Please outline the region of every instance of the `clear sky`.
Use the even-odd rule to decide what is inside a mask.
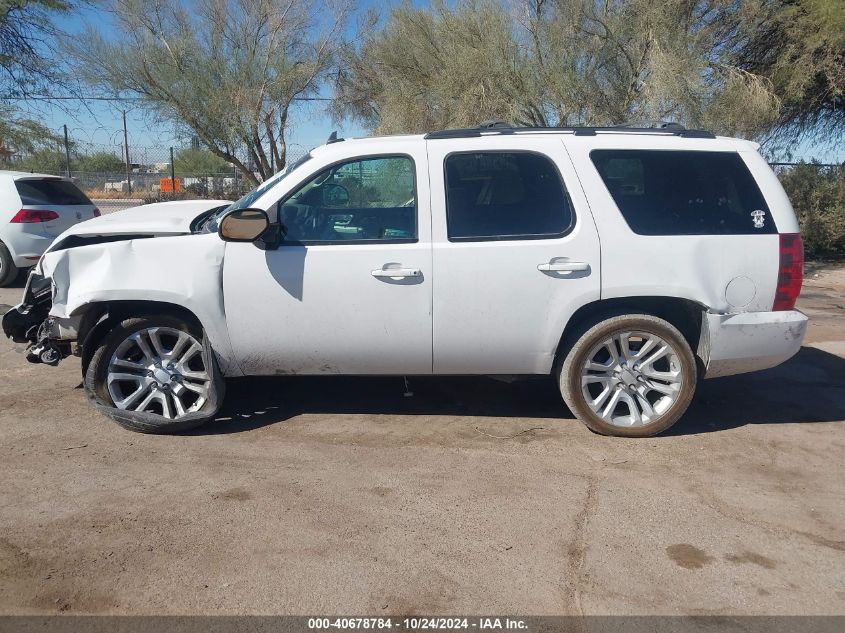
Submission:
[[[175,126],[155,122],[145,115],[140,102],[80,102],[63,101],[59,107],[40,102],[27,106],[37,119],[61,135],[62,125],[67,125],[71,138],[82,143],[91,143],[107,146],[122,147],[122,110],[126,110],[127,125],[130,148],[184,146],[187,142],[187,138],[179,138]],[[295,104],[290,115],[290,124],[287,139],[292,152],[299,153],[325,142],[331,132],[337,129],[340,136],[360,136],[368,133],[365,129],[351,121],[333,123],[323,101]],[[87,24],[99,30],[107,30],[109,26],[108,16],[89,5],[85,5],[60,21],[60,28],[71,34],[81,33]],[[815,159],[825,163],[840,163],[845,161],[845,147],[833,147],[804,142],[794,149],[792,160]],[[374,6],[383,15],[392,6],[399,4],[402,0],[362,0],[358,2],[359,11]],[[428,4],[420,0],[413,0],[414,5]]]

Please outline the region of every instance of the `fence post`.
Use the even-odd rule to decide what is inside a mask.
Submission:
[[[234,188],[234,192],[236,199],[240,197],[239,192],[239,182],[238,184],[239,172],[237,166],[233,165]]]
[[[129,155],[128,137],[126,123],[126,113],[124,109],[123,114],[123,121],[124,143],[126,167],[126,173],[128,189],[128,193],[132,194],[131,172],[130,153]]]
[[[66,177],[70,178],[70,166],[69,145],[67,125],[63,125],[64,135],[65,162]]]
[[[175,180],[175,176],[174,153],[173,148],[171,145],[170,150],[170,161],[171,183],[171,191],[175,198],[176,191]]]

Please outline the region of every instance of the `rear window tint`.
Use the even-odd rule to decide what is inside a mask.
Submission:
[[[445,161],[445,170],[448,237],[453,241],[548,239],[562,236],[572,225],[573,214],[568,194],[555,165],[548,157],[536,153],[495,151],[450,154]]]
[[[55,205],[92,205],[90,199],[71,182],[58,179],[33,179],[29,180],[16,180],[15,185],[24,205],[36,205],[40,204]]]
[[[589,154],[601,177],[629,226],[636,233],[644,235],[694,235],[767,234],[776,233],[777,229],[761,192],[740,156],[734,152],[669,151],[658,150],[594,150]]]

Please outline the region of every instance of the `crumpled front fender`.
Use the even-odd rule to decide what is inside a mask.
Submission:
[[[225,245],[216,234],[194,234],[130,240],[94,244],[50,252],[43,257],[39,266],[41,274],[52,279],[54,291],[50,316],[65,319],[79,315],[95,304],[119,301],[150,302],[173,304],[186,309],[196,316],[205,331],[224,375],[241,375],[234,359],[226,325],[222,294],[222,270]]]

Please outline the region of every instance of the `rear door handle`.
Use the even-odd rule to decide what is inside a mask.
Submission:
[[[551,261],[551,262],[539,264],[536,269],[545,272],[575,272],[588,271],[590,267],[588,263],[583,262],[561,261]]]
[[[404,268],[383,268],[381,269],[376,269],[371,271],[372,276],[379,278],[395,278],[418,277],[422,275],[420,269]]]

